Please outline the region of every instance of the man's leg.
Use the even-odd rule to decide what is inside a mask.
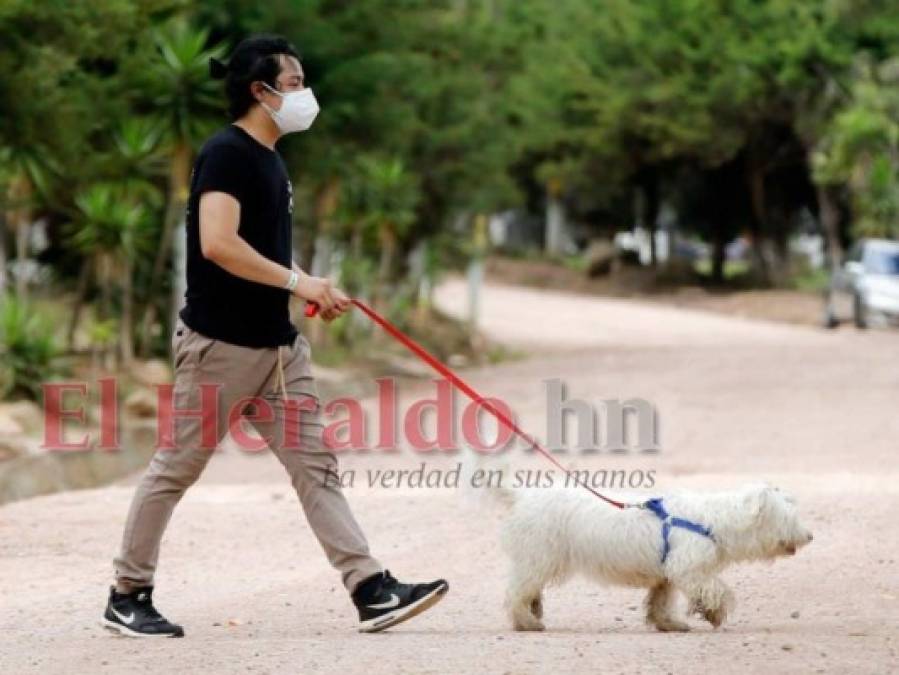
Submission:
[[[273,422],[253,422],[262,435],[271,439],[269,445],[287,471],[311,527],[332,566],[341,573],[343,583],[351,594],[360,582],[380,573],[383,569],[380,563],[370,555],[368,544],[336,480],[338,465],[336,456],[322,444],[322,424],[320,418],[320,403],[311,370],[309,342],[299,335],[293,345],[282,347],[282,364],[287,395],[299,407],[299,411],[286,412],[281,389],[277,361],[263,391],[264,397],[274,410]],[[291,433],[298,437],[298,443],[285,442]],[[299,429],[295,427],[299,417]]]
[[[191,330],[178,320],[172,344],[175,360],[174,406],[175,410],[175,449],[159,448],[135,491],[125,527],[121,550],[114,562],[117,592],[124,593],[152,585],[158,558],[160,542],[175,507],[185,492],[200,476],[215,448],[203,447],[202,420],[196,417],[178,417],[178,410],[198,410],[201,406],[200,384],[219,385],[215,437],[217,445],[227,430],[228,414],[232,405],[241,397],[255,394],[272,355],[264,350],[248,349],[213,340]]]
[[[296,424],[296,412],[285,414],[284,401],[277,368],[265,390],[265,396],[275,411],[275,422],[256,424],[258,431],[271,439],[270,446],[289,473],[310,525],[332,565],[339,570],[359,615],[359,629],[363,632],[377,632],[414,617],[439,602],[448,590],[448,583],[442,579],[427,583],[402,583],[381,567],[380,563],[370,555],[366,539],[351,512],[337,480],[338,468],[336,457],[323,445],[320,404],[311,371],[311,350],[305,337],[299,336],[292,346],[282,349],[284,385],[288,397],[299,405],[299,429],[284,428]],[[292,443],[291,433],[299,434],[298,443]],[[305,399],[313,406],[303,405]]]

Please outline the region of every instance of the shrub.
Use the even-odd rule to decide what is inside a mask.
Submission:
[[[8,296],[0,300],[0,397],[16,398],[24,396],[38,401],[41,393],[41,384],[53,377],[56,372],[56,359],[60,356],[61,351],[54,334],[54,325],[50,319],[14,297]]]

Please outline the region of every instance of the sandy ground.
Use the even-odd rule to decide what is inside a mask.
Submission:
[[[665,282],[664,270],[658,283],[653,282],[653,274],[646,268],[627,267],[612,275],[590,278],[583,272],[547,260],[521,259],[493,255],[486,260],[486,277],[495,282],[598,296],[638,299],[642,302],[703,310],[722,314],[819,327],[823,323],[824,297],[820,292],[785,288],[750,289],[729,287],[723,288],[700,284],[698,279],[689,280],[681,277],[677,283]]]
[[[448,577],[452,589],[442,604],[412,622],[377,636],[356,634],[352,608],[306,526],[279,465],[271,456],[222,450],[179,507],[166,537],[157,583],[158,607],[187,627],[187,639],[151,642],[112,637],[97,627],[134,477],[107,488],[37,498],[0,507],[0,672],[403,673],[685,672],[880,673],[899,672],[899,489],[896,440],[899,436],[899,335],[887,332],[823,331],[624,301],[489,285],[484,296],[482,326],[486,333],[530,353],[528,358],[467,373],[475,386],[512,404],[525,427],[540,435],[545,427],[543,379],[564,378],[570,396],[590,400],[643,397],[658,407],[662,451],[656,454],[568,456],[580,468],[655,469],[658,487],[720,488],[765,478],[795,493],[816,541],[795,558],[773,564],[732,568],[725,576],[738,595],[738,608],[730,624],[716,631],[695,621],[691,634],[659,634],[644,627],[640,610],[642,592],[576,581],[547,593],[547,632],[520,635],[510,631],[501,608],[505,571],[495,536],[501,513],[476,509],[454,489],[367,488],[364,472],[382,467],[453,468],[459,457],[368,454],[344,456],[343,467],[358,472],[348,496],[379,557],[400,578]],[[450,281],[439,289],[438,303],[450,312],[465,307],[464,285]],[[402,391],[405,399],[433,391],[420,384]]]

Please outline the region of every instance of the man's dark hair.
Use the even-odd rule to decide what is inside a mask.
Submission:
[[[275,35],[260,34],[251,36],[240,42],[233,52],[227,65],[216,59],[210,59],[210,74],[217,79],[225,79],[225,91],[228,102],[228,112],[232,120],[242,117],[256,101],[250,90],[250,84],[255,81],[263,81],[274,89],[277,76],[281,71],[280,55],[293,56],[299,60],[299,53],[285,38]]]

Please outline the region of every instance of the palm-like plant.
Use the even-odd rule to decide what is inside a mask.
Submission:
[[[141,70],[144,87],[150,97],[150,102],[160,113],[164,142],[168,157],[168,183],[167,206],[162,231],[151,274],[150,286],[157,289],[171,252],[175,225],[183,215],[188,195],[191,164],[196,147],[215,125],[221,106],[217,85],[208,77],[209,58],[222,56],[224,48],[221,44],[208,48],[209,30],[193,28],[183,17],[177,17],[161,27],[155,34],[156,57]],[[146,341],[156,314],[156,307],[151,303],[144,315],[142,351],[146,348]],[[183,280],[175,278],[173,298],[177,301],[183,294]],[[183,268],[183,261],[175,260],[175,270]],[[183,250],[179,246],[178,255],[183,256]]]
[[[133,320],[133,276],[134,260],[152,250],[152,227],[145,207],[129,198],[126,185],[96,184],[77,194],[75,200],[77,212],[69,229],[71,244],[90,258],[92,270],[101,292],[101,318],[108,319],[112,313],[112,289],[116,284],[121,288],[120,346],[122,359],[127,363],[133,356],[132,326]]]
[[[56,167],[50,153],[45,147],[38,145],[27,146],[12,146],[0,147],[0,208],[3,212],[5,223],[14,231],[16,243],[16,256],[19,273],[16,277],[16,295],[24,300],[27,293],[27,280],[22,272],[28,253],[29,232],[32,219],[32,210],[39,196],[47,193],[51,177]],[[0,271],[0,293],[5,291],[5,269]],[[5,265],[5,249],[0,261]],[[0,240],[4,237],[0,231]]]
[[[165,163],[160,151],[162,127],[157,119],[145,117],[127,117],[121,121],[112,135],[112,149],[98,160],[99,173],[115,181],[115,193],[126,204],[141,204],[150,223],[148,236],[152,236],[158,230],[155,217],[163,206],[163,195],[154,180],[165,170]],[[93,257],[89,254],[84,260],[79,278],[74,307],[69,319],[68,336],[69,347],[73,346],[94,263]],[[83,217],[83,211],[78,217]]]
[[[152,117],[128,117],[121,121],[113,136],[114,152],[112,163],[122,186],[132,199],[141,201],[154,209],[161,206],[161,193],[152,180],[165,171],[165,159],[160,151],[164,128],[160,119]]]

